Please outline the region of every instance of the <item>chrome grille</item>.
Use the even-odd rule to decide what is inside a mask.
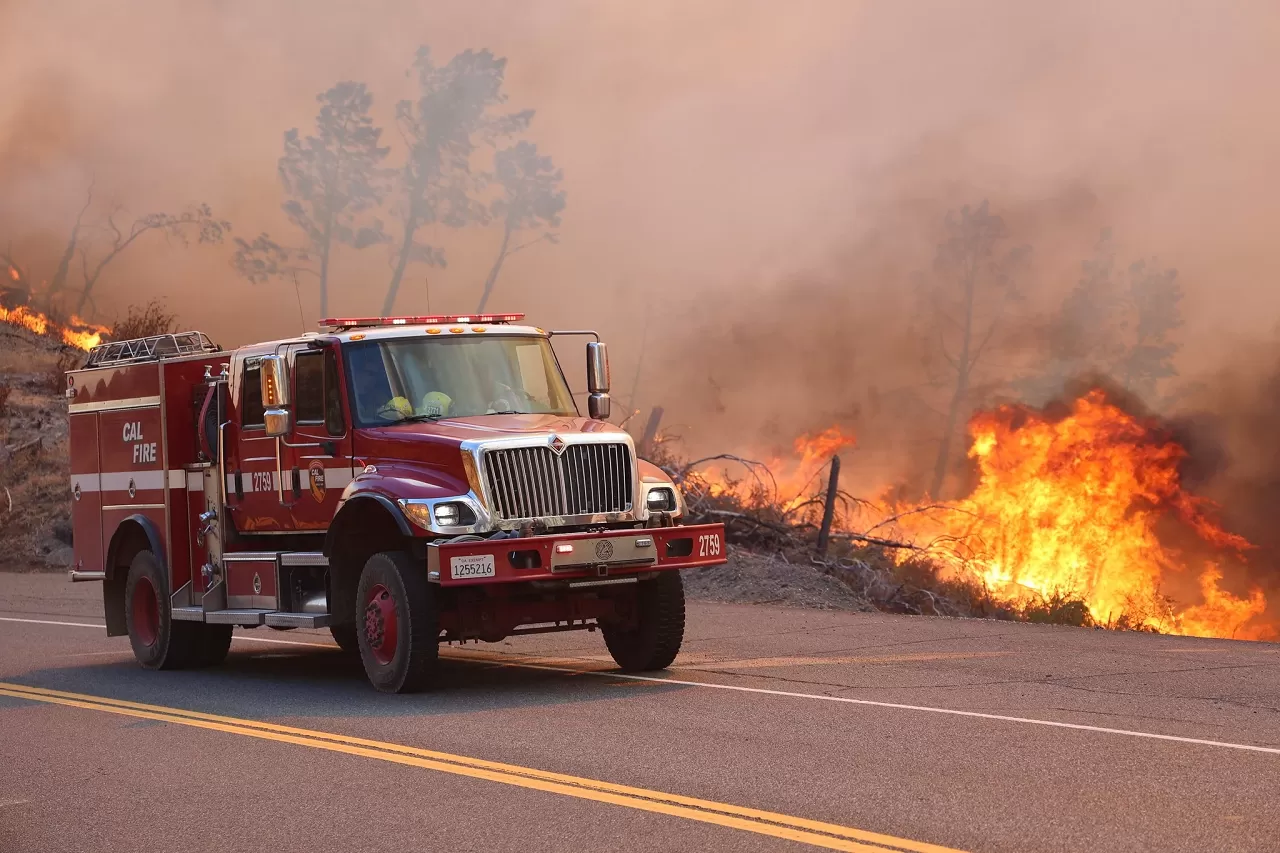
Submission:
[[[633,505],[633,468],[630,446],[622,443],[569,444],[558,457],[549,447],[528,447],[485,450],[482,461],[493,512],[498,518],[509,520],[630,511]]]

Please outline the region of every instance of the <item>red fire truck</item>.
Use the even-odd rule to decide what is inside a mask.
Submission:
[[[683,526],[681,494],[663,470],[638,458],[628,433],[606,422],[610,409],[607,349],[593,332],[549,332],[519,323],[523,314],[325,319],[321,332],[224,351],[198,331],[103,344],[90,352],[85,368],[68,374],[75,564],[72,579],[101,581],[108,636],[128,634],[139,663],[150,669],[207,666],[224,660],[234,627],[328,628],[342,650],[359,654],[371,683],[388,693],[418,690],[431,685],[440,642],[497,641],[516,634],[599,629],[614,660],[625,670],[662,669],[672,662],[684,637],[684,598],[679,569],[725,562],[722,525]],[[587,334],[588,419],[580,416],[550,341],[552,337]]]

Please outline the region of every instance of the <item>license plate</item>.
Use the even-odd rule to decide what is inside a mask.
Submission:
[[[452,579],[457,580],[479,578],[494,577],[496,573],[495,560],[493,555],[482,555],[480,556],[459,556],[450,558],[450,570]]]

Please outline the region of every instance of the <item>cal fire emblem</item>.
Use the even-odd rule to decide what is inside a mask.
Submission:
[[[309,467],[309,482],[311,495],[318,502],[323,502],[327,490],[324,466],[318,461],[313,461]]]

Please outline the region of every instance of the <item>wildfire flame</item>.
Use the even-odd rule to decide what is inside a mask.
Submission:
[[[950,512],[916,515],[903,526],[915,533],[940,536],[950,544],[932,549],[956,575],[976,575],[996,599],[1014,604],[1030,597],[1079,596],[1097,623],[1203,636],[1261,638],[1272,631],[1250,623],[1267,609],[1264,594],[1255,589],[1244,599],[1221,588],[1223,560],[1242,565],[1251,546],[1245,539],[1223,530],[1211,516],[1212,504],[1185,491],[1178,471],[1187,451],[1157,427],[1116,407],[1097,389],[1075,400],[1066,416],[1058,418],[1021,406],[1007,406],[973,417],[969,455],[976,465],[979,479],[969,496],[950,505]],[[1171,586],[1187,588],[1191,577],[1198,577],[1199,604],[1181,603],[1166,593]]]
[[[85,321],[73,315],[67,324],[56,323],[44,314],[24,306],[8,309],[0,305],[0,321],[24,328],[38,335],[45,335],[55,331],[65,344],[86,351],[101,343],[104,336],[110,331],[106,327]]]
[[[967,497],[952,502],[889,503],[874,535],[915,542],[944,576],[978,581],[997,603],[1013,606],[1079,598],[1096,624],[1188,635],[1261,639],[1277,636],[1276,627],[1262,621],[1268,604],[1262,591],[1224,590],[1223,577],[1240,577],[1252,544],[1222,528],[1214,517],[1216,506],[1186,490],[1178,469],[1187,452],[1154,421],[1129,414],[1095,389],[1053,415],[1023,406],[1006,406],[974,416],[969,427],[975,483]],[[817,476],[833,454],[854,444],[853,438],[836,427],[797,439],[791,459],[771,458],[766,463],[779,484],[769,504],[786,512],[809,505],[824,485]],[[730,479],[726,473],[703,467],[688,481],[711,496],[733,496],[746,508],[764,506],[760,478]],[[836,528],[855,533],[869,526],[858,510],[836,509]],[[905,548],[894,555],[902,562],[921,554]]]
[[[790,512],[809,500],[809,494],[818,474],[841,449],[855,447],[856,439],[836,425],[817,433],[800,435],[793,443],[794,457],[788,459],[776,454],[770,455],[767,462],[761,462],[761,471],[767,471],[769,478],[767,482],[752,469],[752,475],[735,480],[726,469],[704,465],[689,478],[689,484],[713,497],[730,496],[745,504],[767,502],[779,505],[784,513]]]
[[[72,314],[70,323],[60,331],[64,342],[71,346],[87,351],[102,343],[104,337],[109,331],[106,327],[85,321]]]

